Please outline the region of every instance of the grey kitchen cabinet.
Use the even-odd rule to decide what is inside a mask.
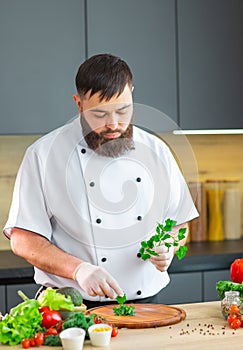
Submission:
[[[216,290],[216,283],[220,280],[231,280],[230,275],[230,268],[226,270],[211,271],[203,272],[203,300],[206,301],[212,301],[219,300],[219,297]]]
[[[7,300],[6,305],[6,310],[8,313],[10,309],[23,301],[18,294],[18,290],[21,290],[26,296],[30,298],[34,298],[36,293],[40,287],[41,286],[33,283],[27,283],[25,284],[21,284],[7,285],[6,288],[6,295],[7,293],[6,300]]]
[[[173,304],[188,303],[199,302],[203,301],[202,296],[202,276],[201,272],[190,272],[186,273],[178,273],[170,274],[170,278],[171,280],[164,290],[161,296],[161,303],[166,304]]]
[[[179,83],[178,87],[179,93],[179,122],[182,129],[222,129],[243,128],[243,105],[242,101],[243,81],[243,4],[242,0],[185,0],[181,1],[177,1],[178,6],[177,10],[178,18],[178,61]]]
[[[62,0],[44,0],[40,1],[26,0],[2,0],[0,14],[0,43],[1,47],[0,64],[0,103],[1,107],[0,130],[1,134],[38,134],[45,133],[69,121],[77,112],[72,96],[75,91],[75,76],[79,65],[85,58],[85,47],[84,0],[74,0],[70,1]]]
[[[43,0],[38,2],[31,0],[2,0],[0,15],[0,43],[1,47],[0,66],[0,103],[1,107],[0,130],[1,134],[40,134],[45,133],[69,121],[77,112],[71,96],[75,91],[75,76],[80,63],[86,58],[94,54],[107,52],[121,56],[130,64],[134,76],[134,101],[138,104],[145,105],[164,113],[172,122],[170,126],[174,128],[178,124],[183,129],[204,129],[243,128],[243,105],[242,101],[243,79],[243,19],[243,0],[123,0],[71,0]],[[135,118],[135,124],[146,127],[152,131],[160,131],[163,118],[154,120],[153,116],[146,111]]]
[[[134,103],[146,105],[166,114],[172,121],[177,122],[176,66],[176,49],[175,26],[175,2],[166,0],[132,0],[115,1],[113,0],[89,0],[87,3],[87,35],[88,57],[98,53],[111,53],[119,56],[127,61],[132,70],[134,78]],[[147,127],[152,131],[159,125],[153,125],[152,117],[146,115]],[[144,120],[140,121],[135,115],[135,124],[146,123]]]
[[[0,313],[2,313],[4,315],[6,312],[5,297],[5,286],[3,285],[1,286],[0,287]]]

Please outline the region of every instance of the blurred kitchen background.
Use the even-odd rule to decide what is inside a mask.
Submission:
[[[183,131],[197,160],[199,188],[207,179],[215,180],[225,191],[225,180],[233,180],[230,185],[236,186],[240,193],[240,218],[243,212],[242,198],[243,194],[243,45],[243,0],[62,0],[0,0],[0,104],[1,108],[0,123],[0,227],[3,227],[7,219],[16,174],[26,147],[39,137],[69,121],[77,112],[71,96],[75,91],[74,78],[79,65],[87,58],[94,54],[107,52],[118,55],[127,61],[133,71],[135,88],[134,93],[135,102],[153,107],[169,116]],[[0,234],[0,250],[9,250],[9,241]],[[208,206],[206,205],[202,214],[208,218]],[[241,232],[239,238],[243,232],[243,220],[240,220]],[[204,239],[209,239],[207,230]]]

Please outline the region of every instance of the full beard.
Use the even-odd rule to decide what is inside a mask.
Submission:
[[[121,134],[118,138],[110,140],[103,136],[111,131],[103,132],[99,134],[92,130],[87,122],[81,114],[81,124],[85,140],[90,149],[91,149],[101,156],[110,157],[115,158],[123,155],[127,152],[131,150],[135,149],[133,138],[133,126],[131,122],[129,124],[126,130],[124,131],[120,129],[112,130],[112,133],[118,132]]]

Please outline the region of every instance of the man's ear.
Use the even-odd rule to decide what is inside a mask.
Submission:
[[[79,115],[80,114],[83,112],[82,102],[80,96],[76,94],[74,94],[73,97],[73,99],[77,107]]]

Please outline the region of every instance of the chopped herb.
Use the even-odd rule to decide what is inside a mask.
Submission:
[[[116,306],[113,307],[114,315],[119,316],[132,316],[136,313],[134,312],[135,306],[129,305],[125,305],[126,300],[126,296],[125,294],[122,296],[117,296],[116,299],[119,305],[118,307]]]

